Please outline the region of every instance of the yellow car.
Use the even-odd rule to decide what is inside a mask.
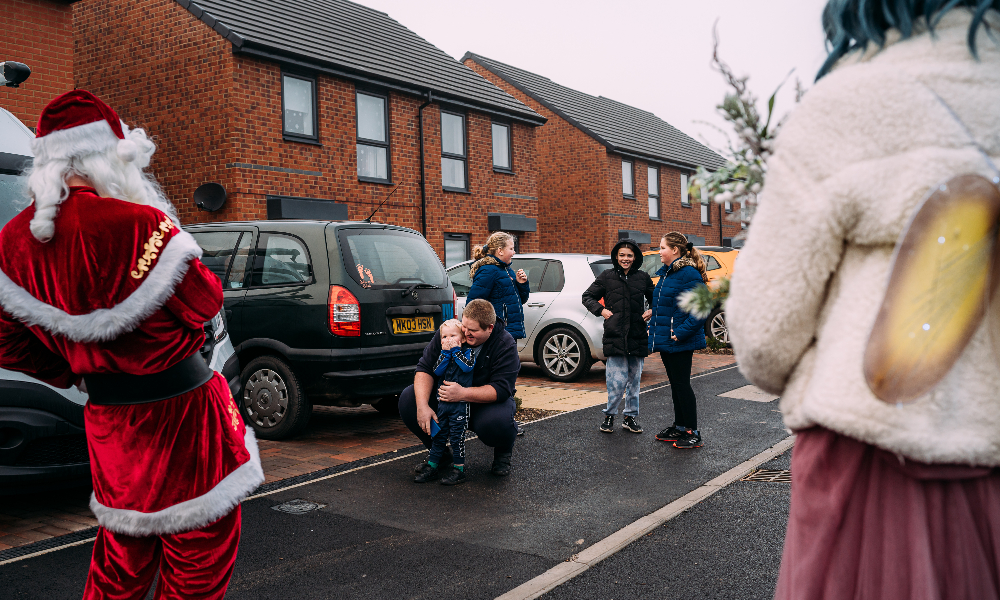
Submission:
[[[703,256],[707,266],[708,285],[714,289],[722,278],[731,277],[736,259],[739,253],[738,249],[715,246],[698,246],[696,247]],[[725,319],[725,315],[720,306],[711,312],[705,324],[706,335],[716,338],[725,344],[729,344],[728,330]],[[648,273],[656,284],[659,278],[656,273],[662,266],[658,250],[652,250],[643,253],[642,269]]]

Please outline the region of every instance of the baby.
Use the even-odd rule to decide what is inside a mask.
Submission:
[[[437,408],[437,425],[441,428],[434,432],[434,424],[432,419],[432,444],[427,464],[435,470],[417,476],[415,480],[418,484],[429,481],[437,475],[437,467],[444,455],[446,443],[450,440],[454,461],[454,468],[442,477],[441,483],[445,485],[455,485],[467,481],[464,472],[465,450],[464,440],[469,416],[469,405],[464,402],[439,402]],[[455,382],[464,387],[472,387],[474,362],[470,348],[462,348],[463,333],[461,323],[454,318],[443,322],[439,329],[442,350],[433,372],[437,377],[435,385],[439,386],[445,381]]]

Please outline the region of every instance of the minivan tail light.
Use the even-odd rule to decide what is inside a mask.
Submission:
[[[330,331],[333,335],[352,337],[360,337],[361,332],[360,306],[356,297],[348,290],[342,286],[334,285],[330,287],[328,300],[329,322]]]

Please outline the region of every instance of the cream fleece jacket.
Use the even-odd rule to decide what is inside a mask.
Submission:
[[[873,397],[865,382],[861,363],[868,336],[884,296],[893,248],[919,201],[932,187],[958,174],[975,173],[993,177],[1000,162],[1000,46],[982,29],[978,36],[979,62],[972,57],[965,40],[972,15],[963,8],[946,13],[932,36],[925,32],[902,41],[893,31],[885,48],[847,56],[808,92],[779,133],[758,210],[735,268],[726,312],[731,338],[742,373],[760,388],[780,395],[786,425],[794,430],[818,425],[921,462],[1000,466],[1000,364],[984,323],[948,375],[929,394],[903,406],[889,405]],[[1000,14],[991,10],[986,16],[995,36],[1000,29]]]

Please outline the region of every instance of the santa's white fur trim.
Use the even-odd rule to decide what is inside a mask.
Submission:
[[[202,251],[192,236],[183,230],[179,231],[167,242],[146,279],[130,296],[116,306],[80,315],[71,315],[62,310],[37,299],[15,283],[0,270],[0,306],[8,313],[30,326],[39,326],[50,332],[80,343],[107,341],[134,330],[144,320],[164,305],[186,274],[192,259],[201,257]]]
[[[155,512],[147,513],[131,510],[110,508],[98,502],[92,493],[90,507],[101,526],[116,533],[137,537],[170,534],[196,530],[212,523],[230,513],[240,502],[257,488],[264,480],[257,444],[252,428],[247,426],[244,440],[251,459],[227,476],[208,492],[200,496]]]
[[[51,132],[43,137],[33,139],[31,143],[34,156],[36,162],[42,163],[58,159],[67,159],[71,157],[104,152],[109,148],[114,147],[121,141],[114,132],[107,121],[102,120],[66,129]]]

